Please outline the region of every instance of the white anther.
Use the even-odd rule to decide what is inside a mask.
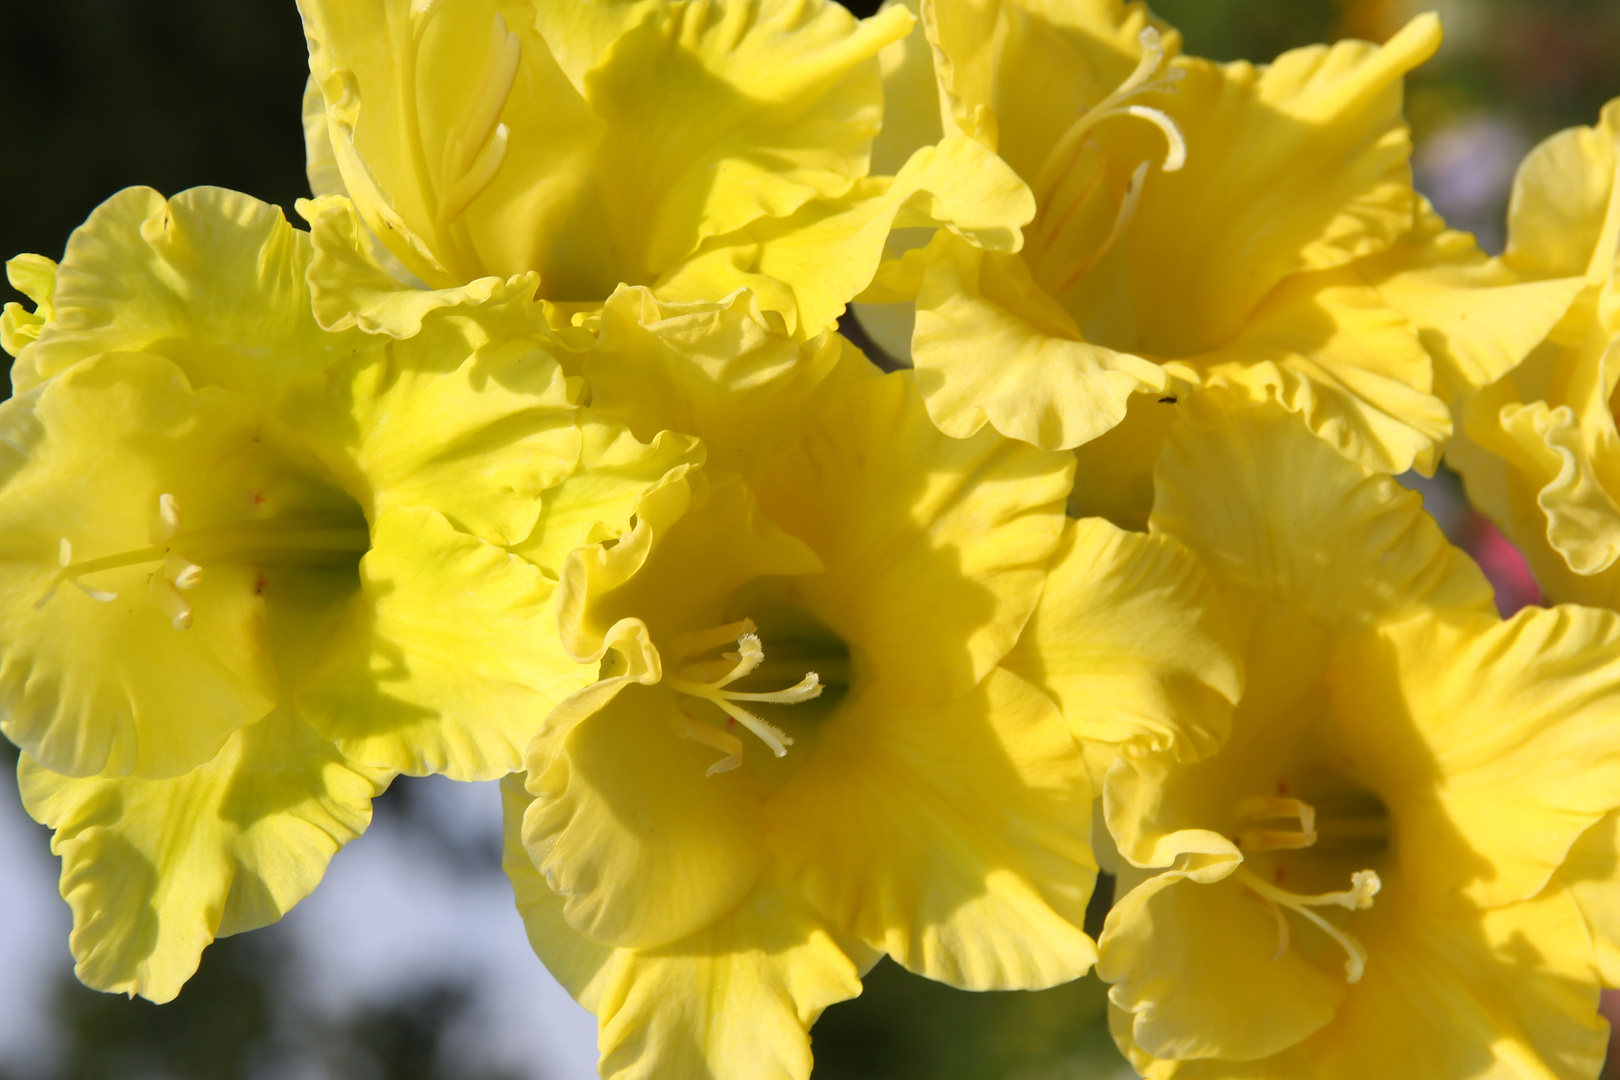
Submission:
[[[164,615],[168,617],[174,629],[183,631],[190,628],[193,622],[193,613],[190,606],[167,577],[154,576],[151,583],[152,597]]]
[[[117,599],[117,593],[93,588],[87,585],[77,578],[72,578],[73,583],[86,595],[92,599],[104,603],[108,603]]]
[[[149,530],[150,539],[154,545],[165,545],[181,532],[183,522],[181,510],[177,500],[172,494],[160,494],[158,501],[158,516],[152,523]]]
[[[58,556],[59,566],[65,569],[70,566],[73,560],[73,548],[70,540],[63,536],[59,541],[59,552]]]

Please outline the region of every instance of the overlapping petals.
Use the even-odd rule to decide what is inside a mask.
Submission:
[[[915,974],[969,990],[1045,989],[1095,972],[1109,983],[1111,1034],[1142,1076],[1265,1080],[1596,1076],[1604,1052],[1598,988],[1620,985],[1620,613],[1620,471],[1615,413],[1620,106],[1540,146],[1519,171],[1504,254],[1489,256],[1412,191],[1401,79],[1439,47],[1438,19],[1421,15],[1380,46],[1354,40],[1290,51],[1261,67],[1185,56],[1176,30],[1125,0],[902,0],[861,21],[830,0],[299,0],[312,66],[304,97],[308,233],[257,199],[218,189],[122,191],[93,212],[57,261],[24,254],[6,267],[27,302],[0,312],[16,396],[0,405],[0,730],[19,747],[22,803],[54,832],[78,975],[91,987],[172,1000],[215,938],[270,924],[309,893],[397,775],[502,782],[506,865],[534,952],[598,1021],[603,1077],[669,1080],[809,1080],[812,1025],[885,955]],[[1487,579],[1391,474],[1434,470],[1445,451],[1557,601],[1500,618]]]

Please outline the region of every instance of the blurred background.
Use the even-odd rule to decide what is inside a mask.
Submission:
[[[529,951],[499,863],[500,809],[495,786],[404,779],[378,801],[372,830],[337,856],[321,889],[274,927],[215,944],[179,1000],[163,1007],[90,992],[74,981],[49,834],[19,809],[7,747],[0,751],[0,1080],[582,1080],[595,1075],[594,1021],[553,982]],[[294,0],[0,0],[0,258],[24,251],[59,257],[69,232],[100,201],[125,185],[146,184],[170,194],[201,183],[232,187],[286,207],[306,193],[298,107],[307,71]],[[1288,48],[1348,36],[1383,40],[1418,10],[1439,9],[1448,33],[1440,55],[1408,81],[1417,183],[1450,221],[1498,249],[1512,171],[1526,150],[1558,128],[1592,121],[1603,102],[1620,94],[1620,3],[1598,0],[1154,0],[1153,8],[1184,31],[1187,51],[1214,58],[1265,61]],[[862,998],[830,1008],[814,1031],[817,1080],[1089,1080],[1131,1076],[1103,1030],[1104,989],[1092,979],[1042,993],[964,994],[921,981],[885,962],[870,975]],[[1517,554],[1463,503],[1455,479],[1413,480],[1455,541],[1471,549],[1498,583],[1500,604],[1508,611],[1538,598]],[[1100,924],[1112,883],[1103,881],[1092,920]],[[20,299],[0,282],[0,301]]]

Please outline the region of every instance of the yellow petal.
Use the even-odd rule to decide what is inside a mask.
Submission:
[[[0,315],[0,347],[16,358],[25,347],[35,341],[44,325],[54,317],[53,302],[58,265],[53,261],[38,255],[25,254],[17,256],[6,263],[7,278],[13,287],[34,302],[35,310],[29,313],[20,304],[8,303]]]
[[[1365,977],[1346,998],[1332,1024],[1299,1048],[1307,1074],[1327,1080],[1361,1080],[1372,1076],[1475,1077],[1544,1077],[1567,1080],[1598,1075],[1605,1052],[1608,1026],[1596,1013],[1598,983],[1591,968],[1591,947],[1577,905],[1562,891],[1476,916],[1422,916],[1407,909],[1394,919],[1395,907],[1380,896],[1361,933],[1371,956]]]
[[[511,551],[538,565],[549,577],[559,578],[569,554],[578,547],[620,537],[629,530],[641,496],[655,485],[672,482],[703,460],[706,447],[692,437],[665,431],[656,432],[648,443],[639,442],[625,426],[601,419],[596,409],[576,411],[581,443],[578,468],[568,477],[543,493],[539,514],[529,538],[510,546]]]
[[[1494,610],[1490,587],[1472,561],[1448,544],[1435,522],[1423,512],[1421,498],[1389,479],[1347,460],[1309,432],[1300,419],[1275,406],[1226,409],[1217,390],[1205,390],[1184,406],[1158,465],[1153,527],[1187,543],[1222,589],[1249,589],[1297,604],[1327,627],[1346,632],[1399,616],[1422,605],[1487,612]]]
[[[149,549],[162,495],[169,495],[199,524],[240,524],[256,512],[251,496],[295,515],[323,509],[321,488],[286,468],[262,443],[263,409],[250,398],[214,388],[194,392],[175,365],[151,355],[115,353],[80,363],[7,411],[30,413],[39,441],[0,491],[0,555],[9,569],[0,579],[6,643],[0,674],[6,735],[47,768],[69,775],[175,776],[212,758],[232,732],[265,716],[277,694],[254,569],[246,565],[213,565],[187,597],[195,617],[191,629],[179,630],[151,596],[152,565],[161,555],[85,575],[84,590],[59,575],[64,555],[73,564]]]
[[[346,196],[347,194],[329,131],[324,97],[317,81],[312,75],[307,82],[302,102],[302,116],[306,155],[306,174],[312,194],[317,199],[332,195]]]
[[[840,197],[865,170],[870,143],[882,119],[877,52],[909,31],[913,19],[903,8],[891,8],[858,23],[835,3],[796,4],[767,0],[761,4],[657,9],[618,39],[585,79],[587,98],[608,129],[598,160],[598,184],[622,259],[621,280],[645,284],[687,256],[706,238],[733,232],[759,218],[788,216],[813,197]]]
[[[941,124],[940,101],[935,79],[932,53],[919,12],[919,0],[887,0],[887,7],[905,7],[916,20],[906,36],[885,46],[879,54],[883,91],[883,115],[881,129],[872,145],[870,173],[876,176],[894,175],[919,148],[939,142],[945,136]]]
[[[593,940],[620,946],[659,946],[704,929],[733,909],[754,887],[768,859],[758,831],[759,801],[740,772],[706,775],[716,751],[678,736],[681,706],[676,694],[666,688],[633,685],[622,679],[618,693],[604,703],[592,692],[563,701],[547,727],[566,727],[568,734],[548,761],[531,752],[528,790],[537,796],[524,817],[523,842],[551,888],[564,899],[564,918],[575,931]]]
[[[855,664],[892,700],[910,703],[941,702],[965,693],[987,674],[1015,643],[1045,583],[1047,563],[1060,541],[1073,458],[1006,440],[989,431],[962,441],[944,436],[930,423],[905,372],[854,383],[822,410],[801,441],[775,459],[757,485],[765,515],[814,549],[827,571],[794,583],[808,609],[849,646]]]
[[[1390,306],[1351,269],[1288,277],[1257,309],[1236,341],[1192,362],[1207,370],[1209,384],[1227,388],[1249,401],[1276,401],[1304,418],[1310,428],[1348,457],[1378,471],[1396,474],[1415,468],[1432,474],[1452,425],[1447,407],[1433,392],[1432,364],[1410,319]]]
[[[1554,879],[1554,888],[1566,888],[1578,904],[1592,935],[1598,969],[1607,988],[1620,987],[1620,842],[1620,811],[1610,811],[1576,840]]]
[[[601,135],[600,126],[561,72],[535,27],[532,6],[483,0],[440,7],[374,0],[356,4],[306,0],[299,5],[310,46],[312,77],[324,97],[330,143],[346,189],[366,223],[414,277],[434,288],[451,288],[490,274],[505,276],[539,267],[501,264],[496,251],[482,252],[478,240],[496,234],[502,224],[527,233],[529,244],[543,242],[556,231],[560,210],[574,200],[588,179],[589,153]]]
[[[1129,229],[1128,282],[1141,348],[1166,357],[1207,351],[1232,339],[1259,301],[1290,273],[1333,268],[1385,249],[1411,227],[1413,207],[1408,160],[1411,140],[1401,116],[1401,77],[1433,54],[1441,39],[1439,20],[1433,14],[1420,16],[1382,47],[1355,41],[1291,50],[1264,68],[1183,58],[1173,64],[1187,73],[1171,93],[1154,93],[1143,101],[1166,111],[1187,138],[1187,166],[1174,173],[1153,173]],[[1127,148],[1159,134],[1121,123],[1097,132],[1111,158],[1122,152],[1126,174],[1145,154]],[[1109,140],[1122,140],[1121,151],[1109,150]]]
[[[1180,49],[1179,33],[1149,13],[1145,4],[1111,0],[1084,0],[1078,3],[1023,2],[958,2],[930,3],[925,16],[939,71],[940,98],[952,126],[1000,153],[1026,178],[1035,177],[1047,152],[1077,115],[1094,105],[1129,75],[1141,57],[1140,32],[1151,24],[1159,31],[1166,54],[1174,56]]]
[[[298,202],[298,212],[311,224],[314,255],[309,271],[314,316],[323,327],[335,332],[357,327],[365,332],[403,339],[414,337],[433,313],[448,308],[511,309],[513,318],[542,328],[555,318],[553,306],[535,297],[540,281],[534,272],[516,274],[510,277],[484,276],[457,287],[423,289],[400,277],[392,256],[378,252],[375,238],[351,201],[339,195]]]
[[[149,188],[128,188],[101,204],[71,236],[55,286],[53,319],[29,354],[20,389],[99,352],[147,350],[176,362],[196,385],[216,385],[247,392],[269,392],[297,375],[313,371],[354,346],[352,341],[322,335],[309,313],[310,299],[305,277],[311,255],[308,237],[292,227],[276,206],[220,188],[194,188],[167,200]]]
[[[354,760],[412,775],[442,773],[461,780],[492,779],[519,767],[524,749],[556,702],[594,676],[568,659],[556,637],[554,587],[533,564],[453,528],[442,516],[426,507],[386,511],[372,525],[372,550],[360,561],[361,591],[327,656],[300,689],[298,704],[313,726]]]
[[[581,661],[600,659],[621,619],[639,623],[661,640],[730,623],[736,618],[726,606],[735,590],[756,578],[817,573],[822,563],[808,546],[770,521],[761,511],[754,493],[734,474],[680,470],[644,494],[636,506],[636,525],[621,537],[574,551],[564,566],[559,599],[561,637],[572,656]]]
[[[758,243],[757,273],[790,287],[797,307],[790,325],[803,337],[831,328],[849,300],[872,283],[892,230],[916,228],[946,229],[982,250],[1016,251],[1023,241],[1019,227],[1033,216],[1035,208],[1027,187],[1004,163],[971,139],[953,137],[916,151],[892,180],[868,180],[856,186],[846,199],[814,202],[792,217],[763,223],[748,230],[747,238]],[[675,294],[683,288],[678,280],[660,284],[660,293]]]
[[[1225,590],[1224,613],[1239,632],[1246,686],[1230,723],[1230,734],[1217,754],[1179,763],[1169,754],[1120,753],[1108,771],[1103,803],[1109,829],[1124,860],[1139,867],[1170,867],[1182,856],[1196,856],[1204,876],[1218,876],[1242,856],[1232,837],[1221,832],[1233,819],[1233,808],[1242,800],[1268,790],[1292,769],[1303,734],[1328,721],[1321,681],[1332,639],[1324,627],[1293,603],[1247,590]]]
[[[710,1076],[718,1080],[807,1080],[812,1065],[807,1031],[826,1006],[859,994],[858,968],[802,900],[779,886],[764,886],[711,928],[657,950],[616,949],[584,939],[563,920],[563,898],[550,890],[515,838],[529,797],[515,778],[503,784],[507,826],[505,862],[533,948],[556,977],[600,1019],[601,1075],[616,1080],[643,1080],[675,1076]]]
[[[1099,945],[1098,975],[1112,984],[1109,1001],[1132,1015],[1129,1037],[1143,1052],[1162,1058],[1221,1058],[1241,1061],[1269,1056],[1295,1044],[1327,1024],[1346,995],[1347,984],[1338,972],[1326,972],[1295,947],[1278,954],[1278,916],[1231,876],[1204,885],[1172,870],[1150,879],[1121,898],[1110,912]]]
[[[1062,983],[1084,974],[1096,957],[1093,942],[1080,929],[1097,870],[1089,838],[1091,796],[1084,761],[1050,699],[1008,671],[997,669],[964,698],[922,708],[897,704],[873,690],[853,690],[806,764],[765,807],[770,842],[807,896],[830,921],[917,973],[967,989],[1033,989]]]
[[[1400,828],[1402,868],[1425,903],[1496,906],[1530,898],[1541,891],[1580,835],[1620,802],[1620,757],[1608,748],[1620,744],[1620,615],[1570,606],[1551,609],[1527,608],[1506,623],[1484,616],[1418,617],[1348,640],[1335,653],[1329,673],[1337,714],[1354,718],[1356,769],[1382,797]]]
[[[1516,367],[1557,326],[1585,283],[1583,277],[1571,276],[1546,280],[1528,280],[1500,260],[1485,257],[1470,234],[1448,230],[1425,203],[1419,209],[1418,228],[1383,253],[1355,264],[1357,272],[1373,284],[1386,303],[1411,319],[1435,365],[1435,393],[1449,401],[1474,393]]]
[[[1620,100],[1606,105],[1596,126],[1569,128],[1548,138],[1527,155],[1517,172],[1508,215],[1509,238],[1504,260],[1515,269],[1534,276],[1557,277],[1581,276],[1597,282],[1612,277],[1620,237],[1620,185],[1617,181],[1617,143],[1620,139]]]
[[[1155,497],[1153,471],[1165,441],[1179,414],[1180,392],[1189,388],[1177,387],[1177,393],[1158,396],[1134,394],[1129,398],[1125,417],[1116,427],[1074,449],[1077,461],[1074,487],[1069,497],[1068,514],[1074,517],[1103,517],[1124,529],[1146,532]]]
[[[539,495],[575,470],[581,442],[564,374],[553,356],[529,342],[491,340],[474,319],[435,318],[414,339],[361,351],[300,384],[280,410],[281,419],[316,453],[372,517],[397,507],[432,506],[462,529],[501,544],[515,544],[530,535],[540,511]]]
[[[1220,1059],[1202,1059],[1182,1060],[1154,1058],[1136,1045],[1131,1033],[1133,1014],[1111,1004],[1108,1011],[1108,1027],[1121,1053],[1141,1077],[1151,1080],[1275,1080],[1279,1077],[1291,1077],[1309,1075],[1300,1061],[1299,1049],[1293,1048],[1259,1061],[1236,1062]]]
[[[196,968],[202,950],[214,939],[272,923],[316,887],[334,853],[368,826],[371,799],[386,787],[389,775],[348,762],[285,707],[233,735],[213,760],[172,779],[69,778],[49,771],[25,755],[19,763],[19,786],[29,814],[56,831],[51,850],[63,858],[61,890],[75,917],[71,942],[78,978],[95,989],[139,995],[159,1004],[173,999]]]
[[[1083,340],[1072,318],[1035,284],[1021,258],[982,252],[958,240],[928,267],[916,303],[917,317],[912,349],[918,387],[936,424],[949,435],[967,438],[987,423],[1003,434],[1050,450],[1076,447],[1107,432],[1124,418],[1130,395],[1170,393],[1172,375],[1158,363]]]
[[[1140,752],[1168,752],[1185,761],[1209,755],[1224,741],[1242,682],[1230,631],[1221,618],[1215,593],[1193,556],[1171,537],[1127,533],[1098,519],[1070,522],[1034,616],[1001,665],[1042,689],[1056,701],[1093,764],[1092,777],[1098,787],[1115,750],[1124,745]]]
[[[761,311],[753,295],[741,291],[718,303],[664,304],[645,289],[621,289],[606,303],[601,317],[599,345],[583,357],[583,373],[591,385],[591,411],[627,425],[639,440],[650,441],[660,431],[673,430],[702,438],[710,467],[752,475],[782,446],[796,440],[822,401],[849,382],[878,373],[857,350],[835,332],[801,342],[781,332],[781,323]]]
[[[1605,572],[1620,559],[1620,501],[1613,492],[1620,477],[1620,444],[1613,419],[1605,411],[1597,422],[1586,422],[1564,404],[1553,408],[1544,400],[1502,407],[1497,417],[1506,438],[1514,444],[1516,464],[1529,463],[1524,472],[1543,482],[1534,498],[1545,519],[1545,541],[1576,574],[1589,575]]]

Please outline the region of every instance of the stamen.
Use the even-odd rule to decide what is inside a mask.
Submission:
[[[1239,846],[1249,853],[1283,849],[1299,849],[1311,847],[1317,840],[1315,809],[1309,804],[1296,799],[1259,796],[1242,799],[1234,809],[1239,818],[1255,822],[1294,819],[1298,821],[1298,830],[1283,830],[1271,828],[1246,828],[1238,837]]]
[[[1172,145],[1165,166],[1167,171],[1179,170],[1185,159],[1185,143],[1173,121],[1160,111],[1148,109],[1155,116],[1147,116],[1136,111],[1140,106],[1119,108],[1125,100],[1140,93],[1173,89],[1173,84],[1180,79],[1179,74],[1168,74],[1158,80],[1149,81],[1165,58],[1158,30],[1147,26],[1138,37],[1144,52],[1132,74],[1103,99],[1080,115],[1053,146],[1037,175],[1033,189],[1038,202],[1044,203],[1060,173],[1066,169],[1071,158],[1085,136],[1102,120],[1115,115],[1130,115],[1145,119],[1164,130]],[[1168,163],[1176,161],[1174,168]]]
[[[182,517],[178,502],[172,494],[165,493],[159,496],[159,515],[152,523],[149,532],[153,545],[162,545],[173,539],[182,529]]]
[[[712,764],[706,771],[706,776],[712,776],[738,768],[741,764],[743,745],[740,738],[702,722],[683,711],[671,719],[677,736],[706,745],[719,751],[726,756]]]
[[[191,624],[190,607],[178,592],[195,588],[203,582],[203,562],[256,563],[287,561],[312,562],[364,553],[371,542],[367,528],[301,528],[287,521],[248,521],[183,531],[181,509],[172,494],[159,496],[157,518],[149,525],[149,534],[162,543],[75,563],[71,541],[64,537],[59,540],[58,571],[34,607],[41,610],[55,595],[62,582],[70,582],[95,601],[112,602],[118,593],[93,588],[82,580],[85,576],[104,571],[154,563],[162,563],[163,573],[153,577],[153,597],[178,630]]]
[[[1271,958],[1272,962],[1279,961],[1286,954],[1291,943],[1291,932],[1281,908],[1269,898],[1255,894],[1256,899],[1265,906],[1273,917],[1278,937],[1278,945]]]
[[[1186,165],[1188,144],[1175,121],[1161,109],[1129,102],[1143,93],[1173,91],[1185,73],[1177,67],[1158,75],[1165,58],[1158,32],[1150,26],[1141,32],[1142,55],[1133,73],[1088,110],[1076,118],[1049,151],[1031,186],[1040,212],[1028,231],[1031,266],[1040,268],[1036,278],[1051,295],[1062,295],[1079,283],[1118,245],[1135,218],[1151,162],[1139,162],[1127,183],[1104,242],[1085,251],[1090,233],[1083,233],[1101,214],[1080,213],[1096,199],[1108,197],[1101,181],[1106,170],[1092,134],[1098,125],[1111,117],[1129,117],[1148,122],[1161,132],[1168,146],[1160,167],[1166,172],[1176,172]]]
[[[751,620],[746,618],[737,622],[727,624],[704,631],[681,634],[672,641],[669,652],[671,661],[677,663],[690,657],[701,655],[729,642],[740,641],[744,636],[756,633],[756,626]]]
[[[733,665],[717,678],[707,679],[703,664],[688,665],[677,675],[666,676],[664,683],[680,693],[709,701],[764,742],[777,758],[784,757],[793,740],[787,733],[738,703],[743,701],[782,704],[798,704],[818,697],[823,688],[816,672],[808,672],[794,687],[772,692],[750,692],[732,691],[725,688],[755,671],[764,660],[764,649],[751,621],[743,621],[713,630],[680,636],[672,645],[671,654],[677,657],[689,656],[716,646],[718,633],[742,631],[737,637],[738,651],[725,656]],[[704,730],[686,729],[679,732],[683,737],[709,745],[737,758],[734,762],[729,756],[710,768],[707,775],[735,768],[740,763],[741,743],[728,734],[694,720],[684,714],[686,720]],[[715,741],[714,735],[730,740],[723,744]]]
[[[520,39],[510,31],[502,15],[495,14],[491,42],[480,77],[459,119],[452,127],[445,140],[442,178],[446,190],[438,209],[438,222],[442,230],[460,218],[471,203],[491,185],[506,159],[510,129],[498,121],[514,87],[523,54]]]
[[[154,575],[151,582],[151,593],[159,608],[170,621],[175,630],[182,631],[190,628],[193,622],[193,613],[190,606],[168,578]]]
[[[1381,881],[1375,871],[1366,869],[1353,873],[1351,889],[1338,892],[1306,896],[1279,888],[1267,882],[1244,867],[1240,867],[1234,874],[1247,887],[1262,899],[1294,911],[1315,925],[1346,950],[1346,979],[1352,984],[1360,981],[1364,974],[1367,958],[1366,948],[1354,937],[1336,926],[1309,908],[1325,906],[1338,906],[1353,911],[1369,909],[1381,887]],[[1285,940],[1277,952],[1279,957],[1287,950]]]
[[[1051,291],[1057,294],[1063,293],[1081,280],[1118,242],[1135,216],[1149,163],[1140,162],[1128,183],[1110,232],[1102,244],[1079,259],[1057,278],[1058,283]]]
[[[176,554],[169,554],[165,560],[165,571],[168,578],[179,589],[185,590],[194,588],[200,584],[202,579],[202,567]]]

